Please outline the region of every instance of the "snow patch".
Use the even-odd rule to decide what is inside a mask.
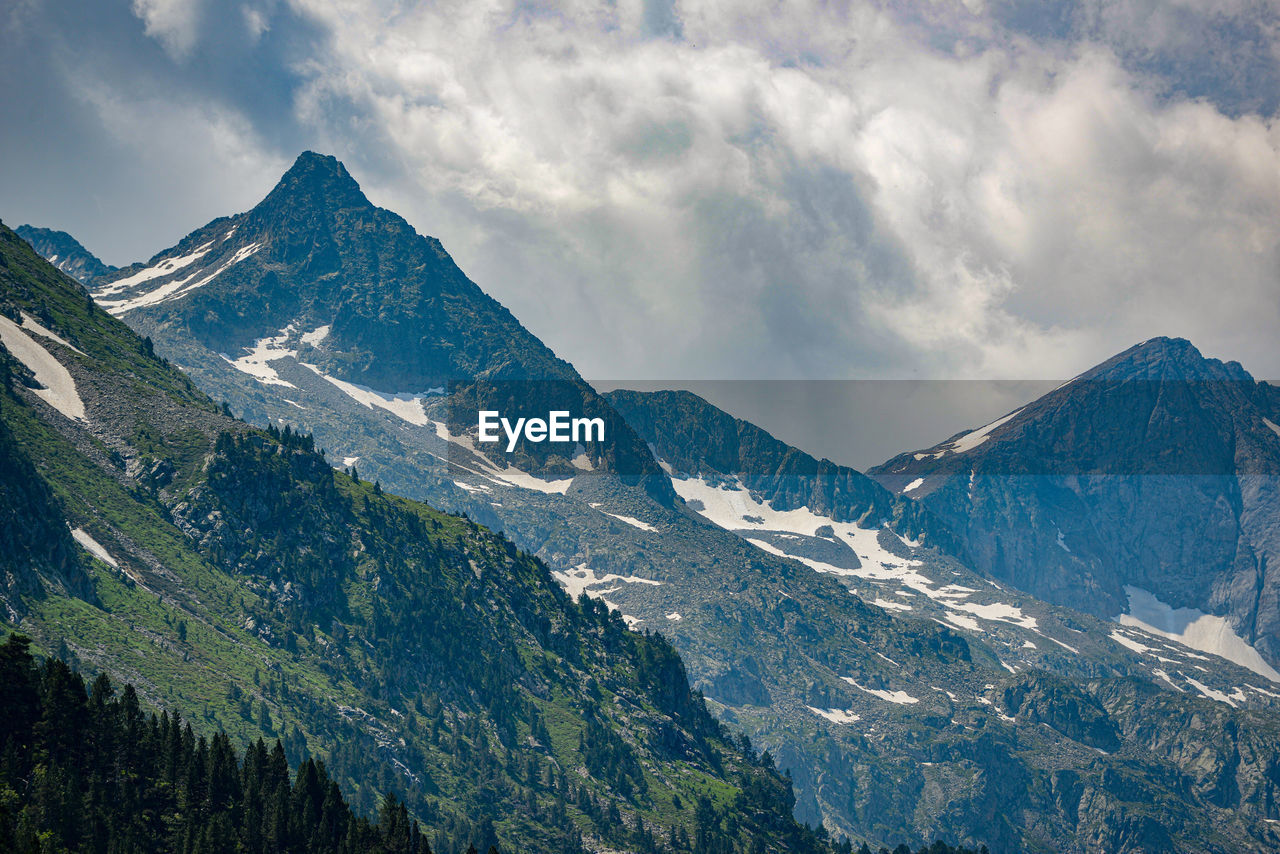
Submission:
[[[678,621],[682,620],[682,615],[678,612],[672,612],[665,615],[667,620],[674,621]]]
[[[89,534],[81,528],[70,529],[72,537],[92,555],[115,569],[119,569],[119,563],[104,547]]]
[[[901,491],[903,495],[918,488],[924,484],[924,478],[918,477],[905,486]]]
[[[74,381],[69,372],[53,355],[6,316],[0,315],[0,341],[11,354],[31,370],[37,382],[43,387],[31,391],[69,419],[83,422],[87,420],[83,402],[78,394]]]
[[[456,444],[469,450],[474,454],[481,466],[479,471],[469,468],[464,469],[497,485],[522,488],[549,494],[565,494],[572,483],[572,478],[553,480],[542,479],[514,467],[507,467],[500,469],[486,456],[475,448],[475,444],[468,435],[453,435],[444,422],[430,422],[438,438],[446,442]]]
[[[1188,608],[1174,609],[1158,600],[1154,594],[1135,586],[1126,586],[1125,590],[1129,600],[1129,613],[1119,615],[1113,619],[1122,625],[1130,626],[1154,635],[1176,641],[1192,649],[1217,655],[1259,674],[1276,683],[1280,683],[1280,673],[1264,661],[1257,651],[1236,634],[1225,618],[1205,614],[1199,610]]]
[[[188,266],[208,253],[212,241],[202,245],[188,255],[163,260],[154,266],[147,268],[127,277],[111,283],[97,292],[94,297],[98,299],[120,293],[134,286],[150,280],[171,275],[177,271]]]
[[[1079,655],[1080,653],[1078,649],[1055,638],[1039,633],[1044,637],[1073,653]]]
[[[1276,699],[1280,699],[1280,694],[1275,693],[1255,686],[1246,682],[1245,687],[1256,692]]]
[[[1266,426],[1279,436],[1280,436],[1280,426],[1275,423],[1264,417],[1262,420]]]
[[[944,624],[950,624],[952,627],[975,632],[981,631],[981,627],[977,620],[971,617],[953,612],[948,611],[940,622],[946,621]]]
[[[304,333],[299,337],[302,344],[313,346],[317,345],[327,338],[331,330],[331,325],[323,325],[318,327],[310,332]]]
[[[296,356],[298,352],[285,346],[294,333],[294,328],[291,323],[274,336],[258,339],[252,347],[243,348],[247,354],[233,360],[224,354],[220,354],[229,364],[237,370],[254,378],[265,385],[274,385],[297,389],[294,384],[280,378],[277,372],[269,364],[274,361]]]
[[[945,447],[942,452],[961,454],[974,449],[985,442],[988,438],[991,432],[1003,425],[1018,415],[1022,410],[1021,408],[979,429],[963,435]]]
[[[421,396],[413,393],[385,393],[324,374],[316,365],[301,363],[326,381],[333,385],[349,397],[369,409],[380,408],[415,426],[425,426],[430,423],[423,407]]]
[[[1165,682],[1175,690],[1181,693],[1185,693],[1185,690],[1174,682],[1166,671],[1157,668],[1152,671],[1155,676]]]
[[[1231,697],[1220,691],[1213,689],[1190,677],[1180,674],[1190,684],[1198,690],[1200,694],[1207,698],[1226,704],[1234,708],[1238,707]]]
[[[961,602],[948,602],[948,607],[969,613],[986,620],[1011,623],[1033,631],[1038,630],[1038,622],[1036,618],[1023,613],[1020,608],[1004,603],[981,604],[963,601]]]
[[[361,458],[358,456],[349,456],[343,458],[343,465],[346,467],[350,467],[354,465]]]
[[[860,715],[852,712],[852,710],[830,709],[825,710],[810,706],[805,707],[814,714],[836,724],[851,724],[861,720]]]
[[[1154,650],[1128,637],[1117,631],[1112,631],[1109,636],[1116,642],[1129,649],[1140,654],[1154,654]]]
[[[651,532],[657,529],[653,526],[648,524],[633,517],[624,515],[609,513],[605,511],[600,511],[605,515],[609,516],[641,530]]]
[[[25,312],[21,312],[22,328],[28,331],[34,332],[46,338],[56,342],[81,355],[86,355],[85,353],[61,337],[49,330],[37,321],[30,315]]]
[[[197,271],[182,279],[169,282],[153,290],[131,298],[120,300],[103,300],[102,297],[108,295],[108,291],[115,293],[114,289],[118,282],[94,296],[108,312],[115,317],[134,310],[178,299],[204,286],[231,267],[255,253],[261,248],[261,244],[255,242],[236,251],[232,257],[202,278],[195,278],[208,270]]]
[[[912,705],[920,701],[906,692],[868,688],[861,685],[851,677],[841,677],[842,680],[864,692],[889,702],[901,705]]]
[[[912,606],[899,602],[881,598],[877,598],[871,603],[878,607],[887,610],[904,612],[914,610]]]
[[[878,541],[879,531],[818,515],[806,507],[787,511],[776,511],[769,503],[757,501],[741,484],[713,485],[700,478],[672,479],[673,486],[685,502],[701,501],[700,515],[723,528],[735,531],[763,551],[798,561],[820,572],[881,582],[894,582],[943,604],[948,609],[948,617],[953,626],[972,631],[982,631],[974,616],[991,621],[1006,622],[1037,631],[1037,620],[1009,603],[983,604],[967,601],[978,590],[954,584],[936,587],[936,582],[917,571],[922,561],[901,557],[884,549]],[[753,531],[784,532],[809,537],[821,526],[830,526],[838,537],[850,545],[862,565],[857,569],[840,567],[818,560],[788,553],[761,537],[752,536]],[[904,545],[912,545],[894,533]]]
[[[632,576],[622,576],[611,573],[598,577],[594,571],[585,564],[581,564],[568,571],[553,571],[552,574],[570,596],[576,600],[581,594],[586,593],[589,597],[601,599],[606,595],[617,590],[616,586],[606,590],[595,591],[588,589],[613,582],[643,584],[653,586],[662,586],[664,582]]]

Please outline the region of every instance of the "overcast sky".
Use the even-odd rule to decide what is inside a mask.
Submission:
[[[1190,337],[1206,354],[1240,361],[1257,376],[1280,377],[1280,149],[1277,3],[1240,0],[809,2],[710,0],[611,3],[393,2],[386,0],[9,0],[0,16],[0,219],[66,229],[110,264],[146,259],[212,218],[253,207],[303,148],[338,155],[376,203],[400,212],[421,232],[439,237],[465,271],[587,377],[623,380],[926,378],[1062,379],[1154,334]]]

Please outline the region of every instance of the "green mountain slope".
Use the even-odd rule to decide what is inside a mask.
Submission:
[[[147,704],[182,708],[201,732],[223,727],[235,743],[280,736],[291,761],[320,757],[360,812],[370,813],[387,790],[399,792],[440,851],[499,842],[522,851],[573,851],[580,846],[651,850],[690,838],[702,850],[820,851],[821,844],[794,823],[789,785],[763,760],[725,734],[689,687],[680,660],[664,640],[627,631],[618,616],[595,602],[574,603],[556,586],[545,566],[479,525],[388,494],[331,469],[306,437],[255,430],[228,417],[123,324],[108,316],[7,228],[0,231],[0,325],[9,354],[0,401],[0,469],[15,473],[25,504],[3,518],[0,541],[46,543],[3,562],[14,605],[3,621],[87,669],[132,682]],[[40,353],[69,375],[42,389],[16,363],[35,364],[34,377],[54,375]],[[37,517],[58,534],[46,541],[21,530]]]

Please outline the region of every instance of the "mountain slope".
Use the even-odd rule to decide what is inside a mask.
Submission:
[[[768,552],[786,554],[896,614],[932,618],[965,637],[974,663],[992,661],[998,669],[983,686],[965,682],[955,664],[948,675],[929,671],[898,651],[880,648],[883,681],[845,680],[864,696],[832,705],[815,697],[810,710],[839,729],[855,729],[869,740],[847,757],[848,768],[864,772],[909,755],[925,773],[916,809],[960,781],[974,764],[1006,785],[987,780],[999,816],[1019,816],[1008,837],[989,835],[1011,850],[1202,850],[1224,845],[1183,819],[1206,801],[1225,806],[1218,771],[1195,783],[1189,743],[1216,752],[1224,732],[1251,732],[1247,754],[1262,748],[1276,725],[1280,686],[1222,658],[1211,658],[1138,626],[1109,623],[1005,588],[946,554],[903,541],[885,529],[870,539],[846,518],[858,513],[856,503],[834,510],[831,498],[861,474],[817,461],[685,392],[618,392],[607,396],[634,424],[673,477],[675,490],[701,515]],[[848,794],[849,806],[862,822],[894,801],[886,778],[874,786],[861,779]],[[985,707],[998,713],[980,727],[990,741],[976,745],[946,738],[939,723],[969,727],[968,710]],[[1236,821],[1253,797],[1270,798],[1270,757],[1251,771],[1253,794],[1234,800],[1227,813]],[[1208,764],[1234,770],[1234,746]],[[1214,736],[1199,730],[1206,713],[1218,719]],[[1181,779],[1181,794],[1155,781]],[[1272,833],[1265,822],[1258,826],[1261,847]],[[952,795],[944,813],[956,810],[965,799]],[[829,798],[835,788],[827,778],[818,791]],[[880,508],[905,501],[883,494]],[[739,720],[759,721],[734,708]],[[1237,718],[1236,707],[1255,710]],[[837,767],[829,754],[824,768]],[[933,704],[945,697],[945,711]]]
[[[190,708],[197,729],[225,728],[236,741],[280,736],[291,761],[321,757],[358,808],[368,814],[388,789],[401,793],[440,851],[499,843],[517,850],[556,852],[608,846],[643,851],[675,838],[764,850],[822,850],[822,845],[793,822],[789,788],[768,763],[727,736],[688,687],[682,663],[664,640],[632,632],[595,602],[573,603],[555,584],[545,566],[476,524],[391,495],[332,469],[307,439],[288,431],[259,431],[231,419],[122,324],[89,302],[75,284],[41,260],[12,232],[0,226],[0,304],[8,369],[0,396],[1,466],[32,481],[26,511],[1,518],[0,540],[13,542],[36,511],[53,530],[73,531],[74,552],[57,536],[52,548],[2,560],[20,601],[3,623],[32,636],[43,649],[132,682],[145,702]],[[52,360],[70,379],[52,403],[14,372],[16,363],[51,371]],[[72,571],[88,579],[79,592],[64,581]],[[42,333],[18,325],[40,317]]]
[[[900,455],[871,472],[883,483],[897,491],[918,480],[910,495],[960,533],[974,564],[996,577],[1050,601],[1073,605],[1105,618],[1122,614],[1177,635],[1200,635],[1203,647],[1232,656],[1262,673],[1280,664],[1280,490],[1280,395],[1274,387],[1254,381],[1239,364],[1206,359],[1187,341],[1155,338],[1131,348],[997,422],[922,451]]]
[[[476,412],[482,402],[545,404],[537,385],[465,376],[435,394],[375,383],[364,356],[332,336],[344,292],[365,281],[363,298],[414,324],[410,310],[398,308],[399,272],[369,284],[367,258],[393,258],[391,231],[366,226],[387,214],[368,213],[342,178],[330,205],[323,193],[303,194],[296,207],[312,211],[287,239],[302,246],[361,247],[361,251],[268,254],[275,233],[239,231],[259,210],[218,221],[125,276],[156,275],[150,290],[97,290],[105,305],[119,311],[123,298],[155,300],[119,313],[205,389],[258,423],[302,428],[358,474],[495,527],[543,560],[567,591],[597,598],[634,627],[660,630],[676,646],[718,717],[744,727],[796,780],[797,814],[836,833],[880,843],[985,842],[1000,850],[1089,850],[1091,838],[1109,838],[1113,850],[1149,850],[1159,834],[1203,850],[1245,850],[1267,846],[1271,726],[1268,693],[1248,692],[1245,676],[1231,668],[1200,682],[1230,702],[1206,706],[1175,696],[1181,716],[1165,715],[1158,731],[1142,730],[1136,723],[1175,694],[1142,682],[1122,692],[1115,681],[1152,672],[1133,649],[1108,636],[1113,627],[1011,594],[913,539],[904,524],[920,512],[847,469],[806,473],[806,457],[761,435],[743,458],[743,427],[720,413],[723,436],[700,435],[710,448],[737,445],[743,470],[671,481],[631,426],[619,433],[628,449],[519,450],[511,455],[477,441]],[[270,274],[294,276],[298,315],[282,312],[219,355],[215,334],[294,296],[270,287]],[[1056,641],[1086,652],[1066,683],[1047,686],[1033,669],[1072,657]],[[465,350],[471,333],[423,318],[439,338],[427,352]],[[1235,765],[1216,746],[1224,728],[1238,735],[1252,759]],[[578,401],[621,421],[612,406],[569,379]],[[759,473],[766,458],[776,468],[756,495],[733,481]],[[490,365],[531,365],[522,339]],[[1187,718],[1210,713],[1214,728],[1180,734]],[[1160,807],[1144,812],[1157,830],[1135,817],[1134,792]],[[1097,732],[1139,734],[1115,752]],[[1239,794],[1208,798],[1225,774]],[[825,507],[823,516],[807,507],[827,495],[839,500]],[[946,532],[919,519],[927,541]],[[904,516],[887,528],[876,507]],[[1180,651],[1163,656],[1199,674]],[[1189,760],[1196,749],[1213,751],[1202,767]],[[1172,755],[1166,745],[1185,736],[1187,746]],[[1078,780],[1065,796],[1054,780]],[[792,542],[814,550],[787,556]],[[206,298],[201,314],[186,302]],[[1082,679],[1102,680],[1086,693]],[[1086,639],[1073,641],[1084,619]]]
[[[21,225],[16,230],[17,234],[32,245],[37,252],[60,270],[86,286],[90,285],[98,279],[116,272],[117,268],[105,264],[66,232],[26,225]]]
[[[733,476],[754,496],[780,513],[806,507],[817,515],[874,528],[889,522],[900,535],[925,542],[953,554],[961,555],[961,544],[947,527],[940,524],[916,503],[898,498],[872,479],[855,470],[824,460],[819,460],[780,441],[753,424],[730,416],[688,391],[637,392],[621,389],[606,393],[605,398],[646,441],[670,471],[683,480],[693,478],[712,483]]]

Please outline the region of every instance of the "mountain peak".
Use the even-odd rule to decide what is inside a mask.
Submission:
[[[1228,362],[1206,357],[1187,339],[1174,337],[1161,336],[1146,340],[1116,355],[1086,372],[1081,378],[1105,380],[1199,381],[1253,381],[1251,377],[1237,361]]]
[[[263,206],[285,203],[293,205],[311,203],[334,207],[370,206],[359,185],[336,157],[304,150],[263,202]]]

